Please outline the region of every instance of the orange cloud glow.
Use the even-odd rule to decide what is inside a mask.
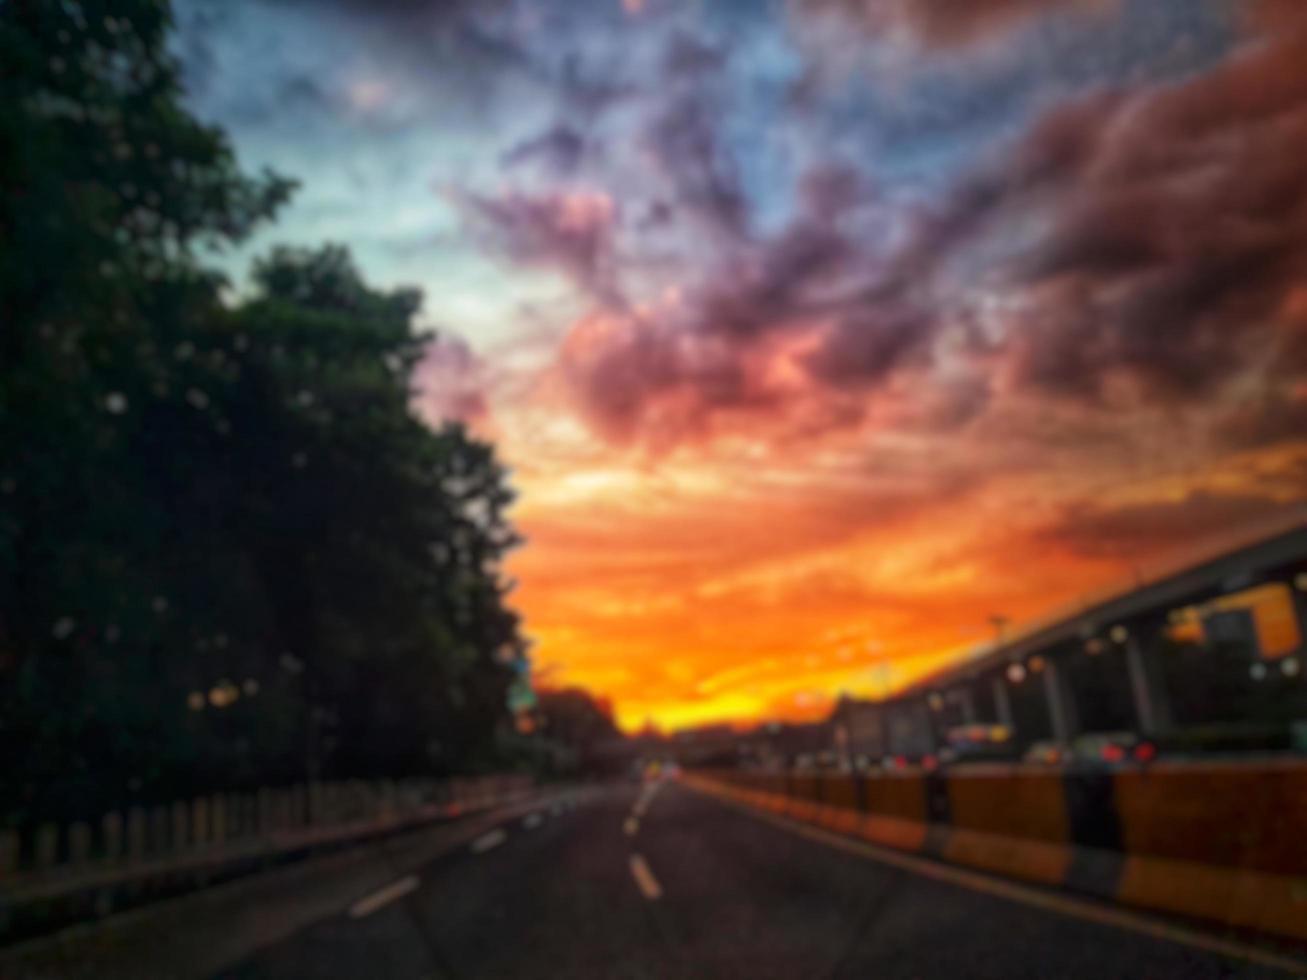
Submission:
[[[1065,482],[1038,472],[1018,476],[988,471],[965,459],[966,445],[933,445],[920,475],[908,472],[913,453],[884,447],[891,469],[878,473],[874,458],[857,449],[878,437],[866,431],[815,447],[780,447],[746,439],[689,447],[656,459],[605,444],[579,425],[543,430],[534,411],[500,416],[521,496],[515,516],[529,543],[510,563],[520,585],[513,598],[527,619],[538,682],[551,686],[581,685],[611,699],[620,725],[631,732],[650,723],[668,730],[711,722],[821,718],[841,693],[881,697],[961,657],[990,638],[989,616],[1000,612],[1019,624],[1097,590],[1158,569],[1178,553],[1210,543],[1213,527],[1159,529],[1152,537],[1111,538],[1121,548],[1095,548],[1073,538],[1064,525],[1089,520],[1088,503],[1115,518],[1152,506],[1198,516],[1206,502],[1264,493],[1280,479],[1284,507],[1296,499],[1307,454],[1300,449],[1245,453],[1190,472],[1132,479],[1129,462]],[[972,473],[940,479],[937,470],[954,465]],[[1253,509],[1273,513],[1280,505],[1271,495]]]

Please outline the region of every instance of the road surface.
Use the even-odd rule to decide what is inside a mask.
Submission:
[[[373,980],[444,978],[958,978],[1238,978],[1293,976],[1270,959],[1250,960],[1231,949],[1212,949],[1199,933],[1172,935],[1147,916],[1111,924],[1093,920],[1096,906],[1051,908],[1033,888],[1024,897],[1000,896],[960,880],[942,879],[841,848],[671,783],[654,792],[629,784],[594,793],[577,806],[547,808],[504,821],[464,845],[352,899],[346,907],[220,971],[218,976],[240,980],[283,978],[366,978]]]

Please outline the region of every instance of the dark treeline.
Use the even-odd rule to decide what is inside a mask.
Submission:
[[[511,497],[493,451],[454,424],[433,432],[411,415],[412,374],[426,341],[412,330],[419,294],[369,289],[343,249],[278,250],[255,264],[247,299],[232,304],[206,258],[272,218],[294,188],[278,175],[249,176],[238,169],[223,133],[193,119],[181,102],[177,68],[165,49],[171,14],[165,0],[8,0],[0,5],[0,774],[0,815],[9,820],[87,814],[129,802],[304,779],[469,771],[503,764],[511,730],[506,698],[524,670],[517,618],[504,607],[500,560],[515,538],[503,512]]]

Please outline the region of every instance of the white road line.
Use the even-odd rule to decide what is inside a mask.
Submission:
[[[501,827],[492,830],[473,841],[470,848],[473,854],[484,853],[502,844],[508,838],[506,833]]]
[[[721,801],[756,818],[808,838],[862,857],[901,868],[925,877],[1085,921],[1104,925],[1216,954],[1307,977],[1307,960],[1288,954],[1282,954],[1232,939],[1221,938],[1120,907],[1108,906],[1067,894],[1050,893],[1030,886],[883,847],[751,808],[747,805]]]
[[[633,816],[627,818],[624,824],[624,831],[627,836],[635,836],[639,828],[639,820]]]
[[[630,858],[630,870],[641,892],[645,898],[652,901],[659,899],[662,895],[662,889],[642,855],[634,854]]]
[[[634,814],[638,817],[644,817],[655,796],[661,784],[654,784],[647,784],[641,791],[633,807]]]
[[[347,911],[350,918],[358,919],[368,916],[385,906],[417,889],[420,883],[416,876],[411,875],[392,883],[369,896],[357,902]]]
[[[528,814],[522,821],[522,826],[526,829],[534,829],[540,826],[543,821],[543,816],[539,811]]]

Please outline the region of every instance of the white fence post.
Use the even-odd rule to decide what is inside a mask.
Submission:
[[[35,865],[38,870],[48,870],[57,864],[58,858],[59,829],[57,825],[48,823],[40,825],[37,829],[35,845]]]
[[[190,844],[190,823],[188,807],[186,801],[175,801],[171,806],[172,842],[174,852],[184,851]]]
[[[79,821],[70,825],[68,833],[69,864],[76,866],[86,865],[90,860],[92,839],[90,826],[86,822]]]
[[[134,862],[142,860],[145,856],[147,832],[145,811],[142,807],[134,806],[128,811],[127,828],[127,851],[129,860]]]
[[[116,862],[123,857],[123,819],[120,813],[112,812],[103,817],[101,823],[101,831],[103,844],[104,856],[107,861]]]
[[[19,865],[20,849],[20,837],[15,831],[0,831],[0,877],[6,878],[16,873]]]
[[[208,800],[202,797],[197,797],[192,801],[191,808],[192,844],[197,848],[204,847],[210,839],[209,822],[209,811]]]
[[[209,801],[210,825],[209,842],[220,845],[227,839],[227,798],[221,794],[214,794]]]

